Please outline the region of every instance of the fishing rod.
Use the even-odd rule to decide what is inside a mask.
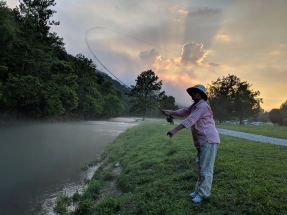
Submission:
[[[144,41],[128,35],[120,33],[121,32],[114,31],[106,28],[100,27],[95,27],[87,30],[85,34],[85,41],[87,46],[89,50],[93,56],[100,64],[103,68],[107,71],[117,80],[130,90],[132,89],[123,82],[108,69],[99,59],[94,53],[92,49],[89,44],[88,39],[88,34],[91,30],[98,29],[104,29],[109,30],[116,33],[132,38],[137,40],[148,44],[154,46],[158,48],[166,51],[168,52],[170,51],[161,48],[152,44],[148,43]],[[150,104],[153,106],[163,112],[163,110],[159,107],[154,104]],[[174,54],[173,52],[172,54]]]

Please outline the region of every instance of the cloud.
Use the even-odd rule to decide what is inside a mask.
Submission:
[[[185,68],[181,68],[183,69],[180,72],[176,73],[168,73],[165,71],[157,71],[158,77],[159,75],[160,80],[163,80],[163,90],[165,90],[169,96],[170,95],[171,95],[176,98],[176,103],[181,106],[189,106],[192,102],[190,96],[186,93],[186,89],[197,84],[201,83],[193,72]]]
[[[14,8],[19,5],[19,1],[15,0],[10,0],[6,1],[6,2],[9,8]]]
[[[197,44],[195,41],[184,44],[184,45],[182,49],[181,59],[181,63],[185,65],[201,65],[202,62],[204,58],[207,55],[208,51],[203,48],[203,44]]]
[[[169,10],[173,13],[177,11],[179,7],[180,6],[176,5],[169,8]]]
[[[180,9],[176,11],[178,12],[177,13],[181,14],[188,15],[188,11],[184,9]]]
[[[155,62],[156,60],[160,55],[154,48],[150,50],[147,50],[140,52],[139,56],[141,60],[145,62],[146,63],[150,63],[150,64]]]
[[[188,17],[203,16],[211,16],[220,15],[222,12],[223,11],[219,8],[213,9],[215,8],[207,8],[207,7],[203,9],[198,9],[197,11],[191,12],[188,13]]]
[[[182,52],[180,56],[175,58],[173,58],[163,59],[161,54],[153,48],[153,49],[143,51],[139,53],[139,57],[141,62],[147,65],[152,65],[155,70],[171,70],[175,71],[185,66],[201,66],[214,67],[219,66],[219,64],[213,63],[209,63],[206,65],[201,64],[203,60],[206,56],[208,52],[208,51],[203,48],[203,44],[199,44],[193,41],[188,43],[184,44],[182,48]]]
[[[168,9],[173,13],[176,13],[186,15],[188,14],[188,10],[187,10],[183,7],[179,5],[175,5],[177,6],[174,6]]]
[[[180,65],[180,63],[179,58],[177,58],[173,59],[173,58],[165,60],[162,59],[160,55],[159,57],[157,57],[156,61],[153,65],[156,70],[171,70],[176,71]]]
[[[225,41],[230,41],[230,36],[225,34],[220,34],[216,35],[217,38],[222,40]]]
[[[216,67],[220,66],[220,64],[212,63],[208,63],[207,66],[210,67]]]
[[[119,8],[115,5],[111,4],[107,4],[108,7],[112,7],[113,9],[117,9]]]

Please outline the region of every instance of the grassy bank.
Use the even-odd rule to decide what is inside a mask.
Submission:
[[[102,155],[102,159],[106,161],[96,173],[91,181],[85,193],[81,196],[76,195],[71,199],[78,203],[76,214],[121,214],[240,214],[287,214],[287,190],[286,183],[287,173],[286,169],[287,155],[287,147],[255,142],[227,136],[221,136],[221,142],[216,160],[212,194],[209,198],[198,204],[193,203],[187,195],[193,191],[197,177],[195,170],[195,160],[196,152],[191,141],[191,134],[189,130],[181,130],[171,141],[165,134],[172,126],[161,121],[159,122],[145,122],[122,133],[115,141],[110,143]],[[102,195],[112,183],[116,183],[110,194]],[[122,171],[117,176],[114,165],[119,162]],[[64,201],[58,204],[59,209],[63,209]]]
[[[227,129],[232,130],[249,133],[262,135],[265,136],[278,138],[287,139],[287,126],[278,126],[262,125],[258,126],[250,125],[246,125],[228,124],[217,124],[216,127],[219,128]]]

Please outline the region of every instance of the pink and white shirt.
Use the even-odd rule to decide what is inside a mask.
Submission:
[[[215,123],[213,119],[213,113],[210,107],[206,101],[202,99],[198,102],[198,103],[194,104],[189,107],[180,109],[176,111],[177,115],[180,116],[187,116],[187,117],[181,124],[186,128],[191,128],[193,138],[195,147],[198,148],[206,143],[206,142],[218,144],[220,143],[220,140],[218,132],[216,128],[215,127]]]

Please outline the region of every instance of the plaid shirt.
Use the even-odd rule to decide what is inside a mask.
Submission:
[[[220,140],[218,132],[216,128],[215,127],[215,123],[213,119],[213,113],[210,107],[207,103],[207,102],[202,99],[198,103],[194,104],[189,107],[180,109],[176,111],[176,112],[178,116],[187,116],[187,117],[181,124],[186,128],[191,128],[193,138],[195,147],[199,148],[201,146],[207,142],[219,144]]]

